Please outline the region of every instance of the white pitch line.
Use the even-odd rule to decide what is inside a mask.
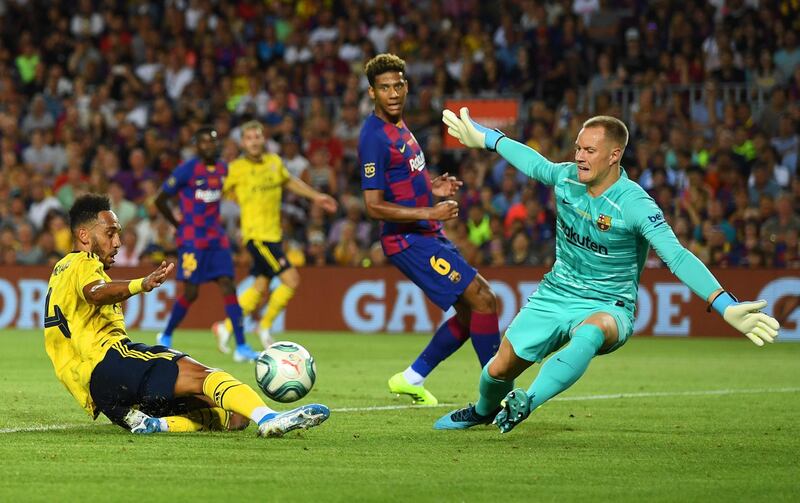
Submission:
[[[789,387],[787,388],[743,389],[701,390],[693,391],[624,393],[614,394],[556,397],[550,401],[580,401],[637,398],[666,397],[691,396],[702,396],[769,393],[785,393],[800,392],[800,387]],[[460,405],[452,403],[442,403],[434,406],[400,405],[361,407],[355,407],[331,409],[332,412],[364,412],[388,410],[415,409],[422,409],[449,407]]]
[[[791,393],[800,392],[800,387],[787,387],[785,388],[740,389],[705,390],[689,391],[628,393],[557,397],[551,401],[580,401],[603,400],[638,398],[678,397],[683,396],[711,396],[745,394],[776,393]],[[435,406],[395,405],[360,407],[331,408],[331,412],[343,413],[352,412],[365,412],[414,409],[421,410],[456,406],[460,404],[453,403],[442,403]],[[0,429],[0,434],[35,432],[60,431],[78,429],[91,429],[104,425],[90,424],[64,424],[60,425],[42,425],[14,428],[6,428]]]

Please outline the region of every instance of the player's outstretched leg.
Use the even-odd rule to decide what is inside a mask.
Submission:
[[[440,326],[427,346],[412,364],[403,372],[396,374],[389,379],[388,384],[391,393],[408,395],[412,398],[413,404],[427,406],[434,406],[438,404],[436,397],[423,386],[425,379],[438,364],[449,356],[462,346],[469,336],[468,327],[459,321],[458,315],[454,315]]]
[[[542,366],[540,371],[527,393],[520,393],[522,389],[517,389],[508,394],[503,403],[503,409],[497,416],[494,422],[499,428],[502,433],[506,433],[528,417],[530,413],[545,402],[568,388],[578,380],[585,372],[591,360],[597,353],[605,341],[604,333],[598,326],[591,324],[584,324],[576,329],[570,342],[562,349],[551,356]]]
[[[268,407],[258,394],[249,386],[239,381],[228,373],[217,369],[210,369],[184,357],[179,364],[184,375],[179,375],[179,384],[176,384],[176,395],[180,386],[182,391],[192,393],[199,385],[203,394],[211,399],[218,407],[240,414],[253,420],[259,427],[259,436],[280,436],[289,431],[300,428],[305,429],[322,424],[329,416],[329,408],[320,404],[305,405],[285,412],[277,412]]]

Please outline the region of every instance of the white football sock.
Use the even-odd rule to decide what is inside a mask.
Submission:
[[[406,379],[409,384],[416,386],[420,386],[424,383],[425,377],[421,375],[409,366],[403,373],[404,378]]]

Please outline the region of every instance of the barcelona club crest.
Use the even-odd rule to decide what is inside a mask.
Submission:
[[[612,217],[602,214],[600,214],[596,222],[598,228],[602,231],[608,231],[611,227]]]

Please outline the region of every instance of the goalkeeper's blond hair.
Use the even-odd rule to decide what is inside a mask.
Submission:
[[[583,128],[597,127],[601,127],[604,131],[606,137],[624,150],[626,148],[629,138],[629,133],[627,128],[623,122],[617,118],[610,116],[601,115],[595,116],[587,120],[583,124]]]

